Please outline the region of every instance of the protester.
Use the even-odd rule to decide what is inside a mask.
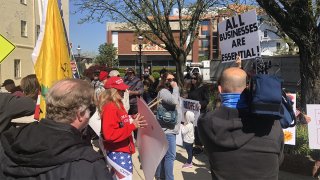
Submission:
[[[192,150],[193,152],[194,134],[194,126],[193,124],[195,117],[194,113],[191,111],[187,111],[185,114],[184,122],[182,126],[181,127],[181,131],[183,139],[183,145],[185,148],[187,152],[188,156],[187,162],[181,167],[183,168],[192,168],[192,161],[193,155]]]
[[[99,80],[100,70],[95,70],[93,74],[93,80],[91,82],[92,87],[95,89],[98,87],[103,86],[103,85]]]
[[[120,77],[120,75],[119,71],[115,70],[111,70],[109,74],[109,77],[113,77],[116,76]]]
[[[22,90],[21,90],[20,86],[16,86],[13,80],[11,79],[7,79],[7,81],[6,79],[2,85],[3,88],[4,86],[6,90],[16,96],[23,96]]]
[[[124,96],[122,100],[123,105],[127,113],[128,111],[129,113],[130,107],[129,96],[129,92],[127,88],[124,93]],[[115,70],[112,70],[111,72],[110,70],[109,77],[120,77],[120,75],[119,71]]]
[[[133,166],[132,165],[132,159],[131,155],[135,152],[135,147],[133,141],[132,134],[133,130],[144,127],[147,125],[145,120],[139,114],[133,119],[131,123],[128,115],[124,108],[121,100],[124,92],[128,87],[123,81],[120,77],[110,77],[105,86],[105,91],[101,94],[99,102],[99,110],[101,115],[102,123],[102,134],[104,139],[103,144],[105,149],[107,153],[107,159],[109,164],[111,165],[117,179],[125,178],[126,179],[132,179]]]
[[[68,79],[59,81],[50,89],[46,97],[46,117],[39,122],[35,122],[19,128],[10,130],[3,133],[1,139],[0,158],[1,162],[0,173],[0,179],[34,179],[47,180],[68,179],[90,180],[112,179],[107,170],[103,156],[93,150],[92,146],[84,142],[81,138],[81,130],[87,126],[90,116],[93,110],[92,106],[94,91],[90,84],[82,80],[76,79]]]
[[[208,156],[211,167],[212,179],[270,179],[278,180],[279,167],[282,161],[283,157],[284,138],[282,129],[279,120],[272,120],[261,117],[257,117],[250,114],[248,108],[248,103],[245,96],[246,80],[246,72],[236,66],[223,71],[218,88],[221,98],[221,107],[217,108],[214,112],[207,112],[204,117],[199,119],[198,124],[200,138],[203,143]]]
[[[15,118],[19,118],[21,117],[33,115],[35,110],[36,104],[32,98],[28,97],[18,97],[13,95],[9,93],[0,93],[0,134],[9,129],[12,125],[11,120]]]
[[[105,84],[108,78],[108,72],[106,71],[100,71],[99,74],[99,80],[95,85],[94,90],[95,88],[95,96],[97,97],[94,97],[98,99],[99,94],[106,89],[104,89],[104,84]]]
[[[176,81],[175,82],[174,76],[170,73],[166,72],[163,76],[158,87],[159,92],[158,93],[158,98],[161,99],[160,104],[167,109],[176,109],[178,113],[177,121],[176,125],[172,128],[167,127],[163,125],[161,125],[164,132],[168,141],[169,148],[164,157],[157,168],[155,175],[156,179],[161,179],[172,180],[174,179],[174,175],[173,171],[174,163],[176,156],[176,135],[179,134],[181,121],[181,111],[179,98],[180,98],[179,88]]]
[[[144,90],[143,94],[143,98],[147,104],[152,101],[153,93],[155,92],[155,88],[154,90],[153,85],[155,81],[154,77],[151,75],[148,68],[145,68],[144,71],[143,80]]]
[[[126,77],[124,80],[125,84],[126,84],[129,86],[128,91],[129,93],[130,109],[128,113],[130,115],[134,115],[138,113],[137,100],[136,98],[141,96],[143,94],[144,90],[143,84],[141,80],[135,75],[135,71],[131,68],[128,68],[127,70]]]
[[[209,102],[210,97],[209,96],[209,88],[208,86],[203,84],[201,75],[199,74],[193,74],[191,77],[191,87],[190,91],[188,95],[188,99],[199,101],[200,105],[201,105],[200,112],[201,113],[200,116],[202,116],[207,110],[207,106]],[[198,131],[197,124],[195,124],[194,131],[195,140],[194,144],[195,146],[193,150],[193,154],[196,155],[197,155],[203,152],[203,146],[200,140],[198,135]]]
[[[39,83],[35,74],[31,74],[21,79],[20,85],[24,95],[31,98],[36,102],[39,94],[40,88],[40,87]]]

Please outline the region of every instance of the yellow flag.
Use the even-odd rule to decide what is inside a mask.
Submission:
[[[32,55],[35,66],[35,72],[41,86],[41,91],[40,108],[41,110],[39,120],[45,117],[46,110],[45,103],[45,96],[48,90],[56,81],[67,78],[71,78],[72,74],[70,62],[70,57],[62,18],[59,9],[57,0],[45,0],[44,5],[43,18],[40,29],[41,31],[35,48]]]

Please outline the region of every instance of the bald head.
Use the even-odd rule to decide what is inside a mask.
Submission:
[[[233,67],[226,69],[222,72],[222,74],[220,78],[220,84],[219,89],[220,93],[241,93],[246,87],[246,76],[247,78],[246,72],[239,68]]]

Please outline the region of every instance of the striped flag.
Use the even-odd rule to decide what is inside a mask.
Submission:
[[[41,87],[40,109],[40,119],[45,117],[45,96],[48,90],[56,81],[67,78],[72,78],[72,73],[70,63],[70,57],[68,49],[68,45],[63,23],[58,4],[58,0],[44,0],[43,12],[42,21],[40,27],[40,34],[34,50],[32,54],[32,58],[34,63],[35,72],[38,79]]]

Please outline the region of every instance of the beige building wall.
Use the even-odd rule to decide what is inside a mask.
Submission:
[[[15,50],[1,62],[0,67],[0,87],[5,79],[13,79],[18,86],[19,86],[21,78],[25,77],[26,75],[34,73],[34,67],[31,56],[37,40],[37,34],[41,31],[37,30],[37,25],[39,28],[40,22],[38,0],[0,0],[0,13],[1,11],[0,20],[0,34],[16,46]],[[69,36],[69,0],[62,0],[62,5],[67,33]],[[27,35],[22,37],[21,29],[21,21],[25,21],[27,25]],[[16,61],[20,60],[20,65],[15,66],[15,59]],[[19,67],[15,70],[15,67]],[[5,90],[2,87],[1,90]]]

